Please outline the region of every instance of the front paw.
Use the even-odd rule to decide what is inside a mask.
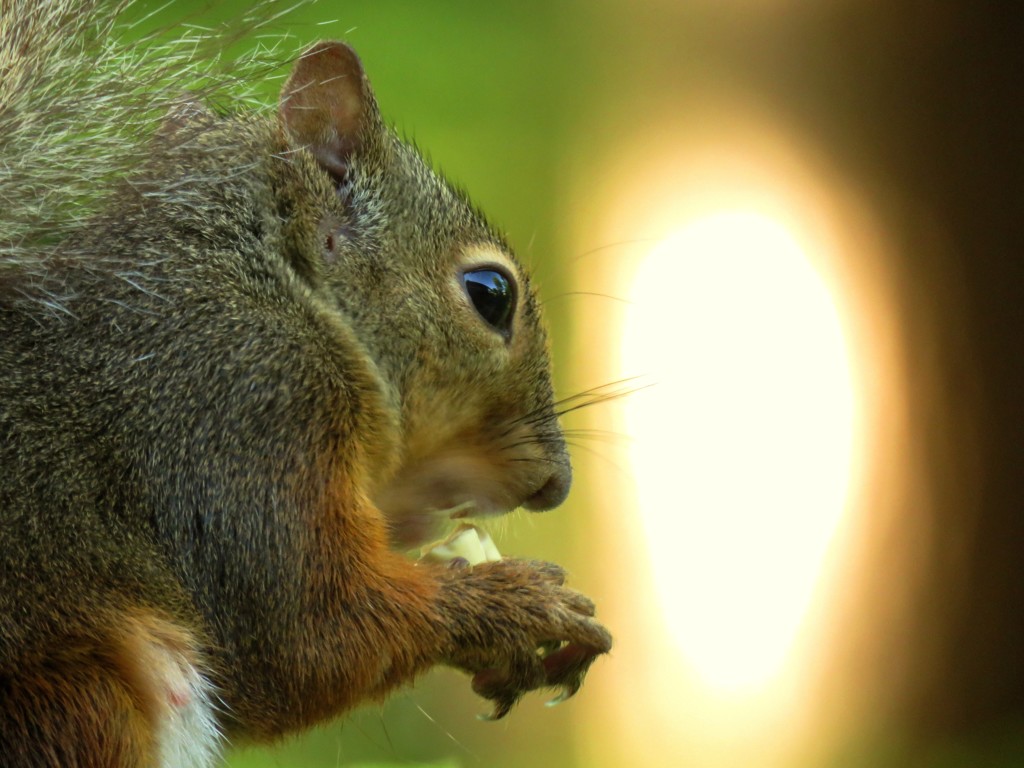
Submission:
[[[612,647],[608,631],[593,619],[594,605],[587,597],[564,586],[565,574],[560,567],[547,563],[505,559],[468,568],[450,569],[445,575],[439,602],[449,639],[443,662],[473,673],[473,690],[495,703],[490,719],[504,717],[524,693],[540,688],[562,688],[562,693],[552,703],[566,699],[578,690],[592,661]]]

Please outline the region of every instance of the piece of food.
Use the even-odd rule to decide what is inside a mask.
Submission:
[[[426,546],[421,551],[421,559],[437,562],[450,562],[460,559],[464,560],[470,565],[500,560],[502,557],[488,532],[473,525],[463,523],[444,539]]]

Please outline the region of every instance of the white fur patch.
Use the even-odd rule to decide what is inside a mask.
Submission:
[[[157,736],[158,752],[158,765],[162,768],[211,768],[219,762],[223,740],[217,725],[213,701],[215,694],[212,686],[195,667],[180,654],[161,646],[157,655],[160,669],[156,670],[165,692],[166,700]]]

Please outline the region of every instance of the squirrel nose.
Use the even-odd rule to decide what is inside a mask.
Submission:
[[[571,485],[572,475],[571,466],[567,463],[556,463],[554,471],[540,487],[522,503],[525,508],[532,511],[543,511],[552,509],[560,505],[567,496]]]

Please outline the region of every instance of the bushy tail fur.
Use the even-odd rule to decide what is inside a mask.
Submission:
[[[148,11],[145,3],[131,0],[0,0],[0,303],[26,299],[60,306],[59,286],[52,281],[51,260],[59,253],[63,259],[74,249],[74,233],[141,164],[149,150],[150,137],[176,105],[193,100],[237,110],[259,104],[256,89],[280,63],[276,50],[280,36],[237,59],[225,55],[225,50],[241,38],[272,25],[287,9],[274,0],[257,3],[244,19],[233,18],[216,29],[177,19],[174,27],[159,28],[158,13]]]

